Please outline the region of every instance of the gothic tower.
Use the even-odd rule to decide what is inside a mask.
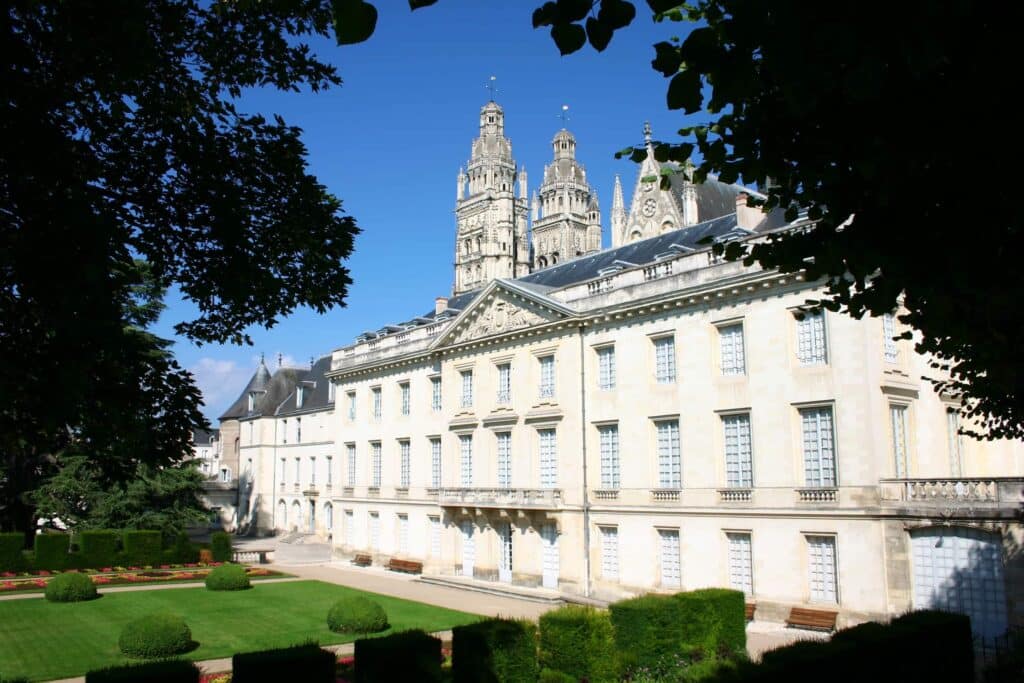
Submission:
[[[601,228],[600,211],[596,194],[587,182],[585,170],[575,157],[575,138],[564,128],[556,134],[553,140],[553,161],[546,166],[543,181],[533,201],[533,218],[532,235],[535,267],[542,268],[601,250]]]
[[[473,143],[471,157],[464,173],[461,168],[457,180],[455,271],[453,294],[457,295],[482,287],[495,278],[517,277],[529,273],[529,258],[527,238],[527,182],[525,169],[516,174],[516,164],[512,156],[511,143],[504,133],[504,113],[499,105],[490,100],[480,111],[480,133]],[[519,197],[515,193],[515,186],[518,181]]]

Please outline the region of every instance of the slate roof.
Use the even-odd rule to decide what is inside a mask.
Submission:
[[[248,397],[251,392],[259,392],[266,391],[271,381],[271,374],[262,360],[260,364],[253,376],[234,403],[220,416],[219,420],[232,419],[236,419],[248,415]]]
[[[197,428],[192,430],[192,443],[196,445],[201,445],[205,446],[210,444],[212,439],[216,437],[218,433],[217,431],[206,430]]]
[[[304,412],[324,408],[331,404],[329,400],[329,383],[324,374],[331,369],[331,358],[328,354],[315,362],[312,368],[306,371],[297,371],[290,393],[273,408],[273,413],[279,415],[295,412]],[[302,407],[296,407],[297,388],[301,382],[304,387],[304,394]],[[265,414],[272,411],[264,410]]]

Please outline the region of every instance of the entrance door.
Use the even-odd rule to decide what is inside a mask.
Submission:
[[[462,576],[473,577],[474,572],[475,554],[475,544],[473,524],[469,521],[463,521],[461,524],[462,538]]]
[[[660,545],[660,551],[661,585],[666,588],[679,588],[681,584],[679,533],[675,530],[659,529]]]
[[[996,534],[961,528],[928,528],[912,532],[913,580],[914,584],[913,599],[914,607],[944,610],[969,615],[974,635],[987,639],[1003,635],[1007,628],[1007,612],[1000,537]]]
[[[281,500],[278,504],[278,529],[288,529],[287,522],[287,507],[285,501]]]
[[[509,583],[512,581],[512,532],[510,523],[502,523],[497,525],[497,529],[499,538],[499,581]]]
[[[559,556],[557,528],[555,524],[551,523],[542,526],[541,530],[542,546],[542,586],[546,588],[557,589],[559,573]]]
[[[301,504],[297,500],[292,503],[292,511],[291,528],[296,531],[301,531]]]
[[[316,511],[315,501],[309,501],[308,528],[309,533],[315,533]]]

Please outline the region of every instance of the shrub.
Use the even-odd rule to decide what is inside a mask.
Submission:
[[[659,667],[668,658],[681,652],[683,639],[682,605],[671,596],[649,594],[615,603],[609,606],[609,615],[614,628],[614,638],[620,657],[620,663],[627,673],[639,668],[653,669]]]
[[[205,580],[205,584],[207,589],[215,591],[231,591],[244,590],[251,587],[250,581],[243,566],[235,564],[226,564],[214,568],[210,571]]]
[[[56,576],[49,580],[45,587],[44,594],[47,600],[53,602],[74,602],[91,600],[98,597],[96,586],[87,575],[76,573],[65,573]]]
[[[746,652],[746,632],[745,597],[742,591],[723,588],[707,588],[688,592],[692,599],[705,601],[709,609],[705,613],[708,619],[714,622],[714,631],[716,635],[714,646],[718,654],[728,656]]]
[[[562,672],[549,669],[542,669],[539,678],[539,683],[579,683],[579,679],[575,676],[571,676]]]
[[[317,643],[312,642],[283,648],[234,655],[232,659],[232,683],[261,683],[265,681],[301,681],[305,683],[334,683],[336,660],[334,653],[320,648]]]
[[[385,637],[359,640],[355,641],[355,683],[376,683],[386,681],[414,681],[428,683],[436,683],[441,681],[441,641],[419,630],[414,630],[394,634]]]
[[[201,671],[195,663],[183,660],[168,660],[107,668],[86,673],[85,683],[136,683],[143,680],[149,683],[199,683],[201,676]]]
[[[160,531],[135,530],[126,530],[123,535],[124,561],[130,566],[150,566],[160,564],[162,553],[162,535]]]
[[[185,532],[179,532],[175,537],[174,543],[171,552],[171,558],[173,562],[185,564],[197,562],[199,557],[199,548],[193,543]]]
[[[0,533],[0,571],[5,571],[14,572],[21,571],[25,566],[23,548],[24,550],[25,534],[18,532],[12,532],[10,533]]]
[[[119,647],[122,652],[130,656],[144,658],[154,658],[167,657],[188,651],[193,645],[190,630],[181,617],[174,614],[154,613],[129,622],[123,627],[119,639]]]
[[[590,683],[604,683],[617,680],[617,667],[612,625],[607,613],[587,607],[567,606],[540,616],[540,666],[570,675],[580,679],[586,678]]]
[[[954,682],[961,681],[967,683],[974,680],[974,659],[973,640],[969,616],[933,610],[920,610],[907,613],[893,620],[890,626],[894,631],[903,660],[901,673],[906,681],[927,681],[942,680]]]
[[[64,569],[67,563],[70,540],[70,536],[62,533],[42,533],[35,536],[35,555],[34,566],[38,569],[55,570]]]
[[[490,619],[452,629],[452,672],[455,683],[536,683],[538,676],[537,645],[537,627],[533,622],[526,620]]]
[[[371,633],[385,630],[388,626],[387,616],[385,611],[377,602],[361,596],[341,598],[328,610],[327,623],[330,630],[337,633]]]
[[[117,563],[118,545],[118,532],[111,530],[88,530],[80,533],[80,551],[83,566],[87,568],[100,568],[113,566]]]
[[[219,530],[211,535],[211,548],[213,561],[218,562],[230,562],[232,559],[232,540],[230,534]]]

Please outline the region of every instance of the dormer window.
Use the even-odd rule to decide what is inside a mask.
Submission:
[[[256,396],[256,392],[250,392],[248,396],[248,412],[255,412]]]
[[[298,385],[296,392],[296,408],[301,408],[303,404],[304,396],[304,387]]]

